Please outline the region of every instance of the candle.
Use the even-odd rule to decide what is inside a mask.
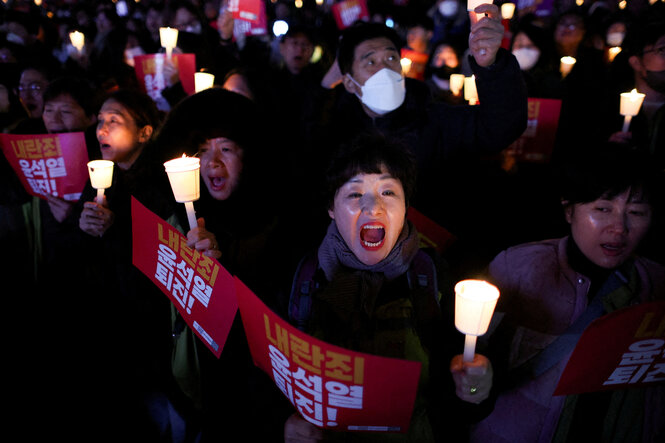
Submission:
[[[494,286],[482,280],[462,280],[455,285],[455,325],[458,330],[465,334],[465,338],[464,355],[463,360],[467,362],[473,361],[477,336],[482,335],[486,333],[496,305],[499,295],[499,290]]]
[[[91,184],[93,188],[97,189],[97,196],[96,200],[100,206],[103,202],[104,191],[111,186],[112,182],[113,170],[114,164],[112,161],[104,160],[94,160],[87,163]]]
[[[490,0],[467,0],[467,10],[470,11],[474,11],[476,7],[477,7],[483,4],[490,4],[493,2]]]
[[[609,61],[612,62],[616,56],[616,55],[620,53],[622,49],[618,46],[614,46],[616,47],[611,47],[608,49],[608,53]]]
[[[200,162],[199,158],[191,157],[187,157],[183,154],[181,158],[174,159],[166,162],[164,164],[176,201],[180,203],[184,203],[186,208],[190,229],[197,227],[194,209],[192,202],[198,200],[200,196]]]
[[[83,33],[79,31],[74,31],[69,33],[69,36],[71,44],[76,48],[80,54],[84,46],[85,41],[85,37]]]
[[[195,75],[195,92],[199,92],[206,89],[213,87],[214,81],[215,76],[212,74],[204,72],[197,72],[193,75]]]
[[[628,132],[628,130],[632,116],[637,115],[644,100],[645,94],[639,93],[634,89],[629,93],[625,92],[620,94],[620,114],[624,116],[624,120],[622,132]]]
[[[178,29],[167,27],[159,27],[160,34],[160,38],[161,46],[165,48],[166,50],[167,57],[170,58],[172,53],[173,48],[175,48],[177,44],[178,34]]]
[[[569,73],[576,62],[576,58],[569,56],[565,56],[560,59],[560,71],[562,75],[562,77],[566,77]]]
[[[402,72],[405,74],[407,74],[410,70],[412,64],[412,60],[408,58],[401,58],[400,63],[402,68]]]
[[[516,5],[513,3],[505,3],[501,5],[501,14],[503,19],[509,20],[513,17]]]
[[[465,82],[465,78],[464,74],[451,74],[449,79],[450,89],[454,95],[458,96],[462,90]]]
[[[464,98],[468,101],[470,105],[474,105],[478,103],[478,98],[475,80],[475,74],[470,77],[465,77],[464,82]]]

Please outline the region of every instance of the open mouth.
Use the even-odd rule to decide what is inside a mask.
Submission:
[[[619,255],[623,252],[624,248],[624,244],[620,243],[602,243],[601,247],[603,251],[606,255],[614,256]]]
[[[224,187],[227,179],[223,177],[209,177],[209,181],[213,191],[221,191]]]
[[[105,149],[109,149],[111,147],[110,144],[106,143],[100,143],[100,149],[105,150]]]
[[[374,250],[380,248],[384,242],[385,238],[385,227],[380,223],[367,223],[361,227],[360,234],[360,238],[362,247],[368,250]]]

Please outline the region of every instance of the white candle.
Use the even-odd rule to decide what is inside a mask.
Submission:
[[[450,89],[454,95],[458,96],[462,90],[464,86],[465,78],[464,74],[451,74],[449,79]]]
[[[81,53],[85,43],[85,37],[83,33],[79,31],[74,31],[69,33],[69,36],[71,44],[76,48],[79,53]]]
[[[200,196],[200,162],[199,158],[191,157],[186,157],[183,153],[183,157],[171,160],[164,163],[165,168],[174,194],[175,200],[180,203],[185,203],[190,229],[194,229],[197,225],[193,206],[192,202],[198,200]]]
[[[569,56],[565,56],[560,59],[560,71],[562,75],[562,77],[566,77],[569,73],[576,62],[576,58]]]
[[[97,196],[96,200],[100,206],[103,202],[104,190],[110,187],[112,183],[113,169],[114,164],[112,161],[104,160],[94,160],[87,163],[91,184],[93,188],[97,189]]]
[[[509,20],[513,17],[516,5],[513,3],[505,3],[501,5],[501,14],[503,19],[505,19]]]
[[[475,74],[470,77],[465,77],[464,82],[464,98],[468,101],[470,105],[474,105],[478,103],[478,97],[475,80]]]
[[[213,74],[204,72],[197,72],[193,75],[195,75],[195,92],[199,92],[209,88],[213,87],[214,81],[215,76]]]
[[[612,61],[613,61],[616,56],[617,55],[621,52],[622,48],[618,46],[614,46],[616,47],[610,47],[608,50],[608,55],[610,63]]]
[[[161,46],[165,48],[166,50],[167,57],[170,58],[172,53],[173,48],[177,46],[178,33],[178,29],[167,27],[159,27],[160,35],[160,40]]]
[[[632,117],[638,114],[641,106],[645,97],[645,94],[637,92],[634,88],[630,93],[625,92],[620,94],[621,101],[620,102],[620,114],[624,116],[624,121],[622,131],[627,133]]]
[[[455,285],[455,325],[458,330],[466,335],[465,340],[464,356],[463,358],[465,362],[473,361],[475,351],[476,337],[486,333],[491,319],[499,296],[499,290],[494,286],[482,280],[462,280]]]
[[[401,58],[400,62],[403,74],[407,74],[410,70],[412,64],[412,60],[408,58]]]

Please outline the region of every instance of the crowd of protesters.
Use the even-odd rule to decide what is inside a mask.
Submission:
[[[524,354],[537,355],[601,297],[610,299],[596,316],[642,302],[665,299],[663,211],[665,160],[665,1],[612,2],[601,0],[520,3],[512,18],[501,17],[501,1],[469,11],[462,0],[367,0],[367,17],[342,26],[332,10],[337,1],[265,0],[265,29],[249,33],[224,0],[46,1],[6,0],[0,6],[0,125],[6,134],[84,133],[88,158],[114,161],[113,185],[99,202],[89,181],[78,201],[28,195],[6,157],[0,155],[0,268],[5,281],[12,381],[17,389],[9,398],[21,436],[89,441],[192,442],[227,441],[476,441],[480,442],[591,441],[661,441],[665,438],[664,387],[553,398],[552,392],[566,361],[561,358],[538,376],[521,373]],[[237,276],[274,311],[316,337],[353,350],[422,361],[424,369],[409,433],[392,435],[324,431],[301,418],[268,377],[253,364],[239,314],[219,359],[209,352],[162,293],[132,262],[132,197],[181,231],[189,244]],[[455,356],[460,334],[452,327],[453,282],[478,277],[494,282],[502,292],[492,330],[472,363],[461,363]],[[440,298],[422,319],[407,273],[422,250],[417,230],[406,214],[409,207],[419,211],[450,234],[451,243],[426,255],[436,269]],[[149,95],[136,71],[135,56],[165,52],[160,40],[160,27],[179,29],[175,54],[195,54],[195,70],[215,74],[214,86],[198,93],[188,92],[178,65],[166,59],[159,95]],[[176,203],[162,163],[184,154],[201,158],[201,198],[195,202],[198,226],[191,228],[183,205]],[[528,99],[556,99],[561,106],[555,133],[538,162],[520,157],[514,143],[536,123]],[[288,307],[295,274],[303,257],[316,260],[321,278],[308,320],[292,318]],[[646,97],[626,130],[619,110],[620,94],[634,88]],[[402,313],[426,329],[407,327],[387,345],[379,315],[397,315],[391,321],[403,322]],[[475,75],[477,104],[454,89],[451,74]],[[68,34],[82,31],[86,45],[75,49]],[[571,71],[561,72],[560,58],[575,57]],[[410,68],[404,65],[404,49],[412,56]]]

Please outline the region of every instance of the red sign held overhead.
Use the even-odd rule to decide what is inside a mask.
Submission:
[[[366,0],[343,0],[345,1],[338,2],[333,5],[331,9],[337,25],[340,30],[348,27],[358,20],[369,20],[369,14]]]
[[[166,88],[167,84],[164,67],[165,63],[172,63],[177,67],[179,78],[183,88],[187,94],[193,94],[195,91],[194,73],[196,72],[196,63],[195,54],[172,54],[171,60],[167,60],[167,54],[160,53],[156,54],[139,55],[134,57],[136,75],[140,85],[145,92],[155,101],[161,99],[161,92]]]

